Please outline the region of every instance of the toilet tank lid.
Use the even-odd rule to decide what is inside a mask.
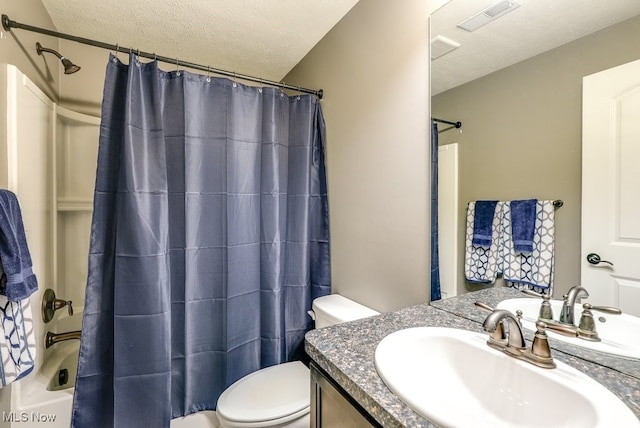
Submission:
[[[317,317],[321,314],[336,323],[346,322],[363,318],[379,315],[381,313],[338,294],[329,294],[315,299],[312,304],[312,308]]]
[[[255,423],[284,418],[308,409],[310,405],[310,384],[309,369],[299,361],[294,361],[265,368],[252,373],[242,378],[233,384],[222,393],[217,404],[217,412],[223,417],[230,421],[250,423]]]

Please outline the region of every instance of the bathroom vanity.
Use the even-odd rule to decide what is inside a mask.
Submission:
[[[377,373],[374,361],[376,347],[383,338],[396,331],[414,327],[444,327],[483,332],[481,323],[488,314],[472,304],[477,300],[494,306],[500,301],[522,295],[518,290],[496,287],[437,302],[433,305],[423,304],[402,309],[398,311],[356,321],[311,331],[306,335],[305,348],[312,361],[311,427],[331,426],[329,418],[334,410],[340,419],[342,426],[425,427],[433,427],[437,425],[418,414],[389,390]],[[640,362],[616,357],[595,355],[588,359],[573,355],[571,347],[560,350],[561,344],[552,343],[553,358],[579,370],[598,382],[617,396],[640,418],[640,377],[633,375]],[[437,371],[439,367],[425,367],[425,370]],[[526,332],[525,337],[529,342],[533,335]],[[608,364],[618,368],[612,369],[602,364]]]

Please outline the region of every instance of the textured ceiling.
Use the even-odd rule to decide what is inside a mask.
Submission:
[[[359,0],[99,0],[41,0],[59,31],[170,57],[276,81],[280,81]],[[456,27],[458,23],[498,0],[452,0],[432,15],[431,36],[443,35],[461,44],[460,48],[432,61],[432,95],[475,79],[634,16],[640,13],[640,0],[517,0],[522,4],[517,9],[471,33]],[[431,0],[433,5],[447,0]]]
[[[442,35],[461,44],[459,48],[433,61],[431,74],[432,80],[432,96],[439,93],[567,43],[614,24],[640,14],[640,0],[517,0],[521,6],[473,32],[457,28],[457,24],[488,6],[494,4],[498,0],[452,0],[433,14],[431,21],[431,36]],[[629,49],[638,49],[636,45]]]
[[[275,81],[280,81],[359,0],[114,0],[42,0],[58,31],[169,57]]]

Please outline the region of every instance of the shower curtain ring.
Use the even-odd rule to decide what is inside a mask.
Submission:
[[[177,57],[176,59],[176,75],[178,76],[182,75],[181,74],[179,67],[179,61]]]
[[[260,93],[264,92],[263,91],[263,79],[261,78],[260,77],[259,82],[260,85],[258,91]]]
[[[211,81],[210,70],[210,66],[207,66],[207,76],[206,81],[209,82]]]
[[[235,88],[237,87],[237,83],[236,81],[237,75],[235,71],[233,73],[233,85],[231,85]]]
[[[119,55],[118,57],[119,49],[119,45],[117,42],[115,50],[115,54],[114,63],[117,60],[119,60]]]
[[[302,87],[298,86],[298,91],[297,100],[299,101],[301,98],[301,88]]]
[[[282,80],[282,82],[280,82],[281,86],[281,90],[280,97],[284,97],[284,90],[285,84]]]

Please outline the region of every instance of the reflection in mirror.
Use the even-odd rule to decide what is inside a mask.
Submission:
[[[467,282],[464,275],[466,220],[467,204],[471,201],[492,199],[503,201],[534,198],[542,200],[564,200],[564,206],[555,213],[555,247],[553,277],[553,299],[560,299],[572,287],[581,283],[581,264],[588,263],[581,253],[582,153],[582,80],[585,76],[640,59],[640,3],[634,0],[590,1],[518,0],[520,6],[470,33],[456,25],[485,8],[497,4],[495,0],[452,0],[431,16],[431,36],[439,51],[449,46],[461,45],[431,61],[432,116],[463,123],[462,132],[454,129],[439,133],[440,152],[457,142],[457,201],[455,211],[439,211],[439,219],[455,218],[455,248],[448,254],[440,254],[440,265],[454,265],[454,289],[458,295],[484,287]],[[440,177],[452,174],[452,169],[439,168]],[[442,289],[446,289],[446,275],[441,275]]]

